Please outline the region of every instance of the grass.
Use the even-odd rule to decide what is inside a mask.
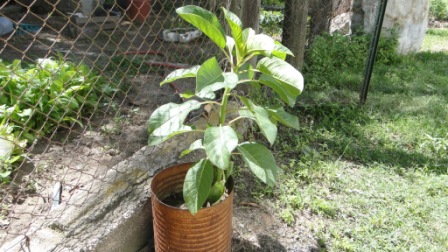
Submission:
[[[442,52],[438,43],[437,52],[429,51],[430,44],[438,40],[448,42],[448,33],[442,30],[436,31],[429,30],[422,52],[402,57],[397,63],[376,65],[367,102],[364,106],[358,105],[358,86],[352,83],[362,79],[362,73],[354,73],[348,69],[339,71],[339,75],[345,77],[349,84],[340,83],[313,89],[311,93],[303,93],[303,103],[292,111],[300,115],[302,130],[296,131],[283,129],[279,133],[279,140],[273,148],[284,171],[280,177],[277,185],[266,198],[277,211],[278,216],[291,226],[306,211],[312,213],[312,220],[302,224],[308,226],[323,251],[448,251],[448,84],[448,46],[445,42]],[[344,80],[338,76],[338,82]]]
[[[427,37],[426,37],[422,46],[422,50],[425,51],[435,51],[448,50],[448,40],[446,39],[448,35],[448,29],[433,29],[429,28],[427,32]]]

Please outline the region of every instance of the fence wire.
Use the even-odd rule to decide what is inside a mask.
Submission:
[[[177,1],[163,0],[143,1],[98,1],[17,0],[13,1],[3,1],[0,7],[0,180],[0,245],[36,229],[33,225],[38,219],[47,218],[52,210],[62,204],[81,204],[85,202],[70,202],[71,197],[81,192],[95,194],[90,191],[93,181],[98,180],[110,169],[133,154],[147,144],[146,121],[156,107],[169,101],[179,101],[178,93],[188,87],[178,85],[159,87],[160,82],[166,74],[175,69],[198,64],[219,52],[211,42],[198,35],[176,16],[175,9],[187,2],[207,7],[207,1]],[[324,25],[328,27],[328,20],[324,20]]]

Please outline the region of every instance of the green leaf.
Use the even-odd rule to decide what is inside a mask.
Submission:
[[[241,144],[237,147],[238,151],[242,154],[243,159],[245,163],[258,178],[268,185],[273,186],[276,180],[277,174],[282,170],[276,165],[274,157],[269,149],[263,145],[256,143],[251,143],[247,142]]]
[[[14,149],[14,143],[11,141],[6,139],[6,137],[2,135],[0,135],[0,159],[9,159],[9,158],[12,153]]]
[[[180,94],[179,94],[181,98],[188,99],[189,99],[195,96],[195,95],[192,91],[188,90],[184,92]]]
[[[228,36],[226,36],[226,46],[228,49],[229,53],[232,53],[235,46],[235,41],[232,37]]]
[[[208,197],[213,181],[213,166],[209,160],[202,159],[192,167],[188,170],[185,178],[183,188],[183,195],[185,203],[192,215],[195,215],[199,209],[201,209]]]
[[[186,132],[191,130],[191,127],[183,125],[184,120],[187,116],[192,110],[199,109],[201,105],[198,101],[194,100],[190,100],[181,104],[169,103],[164,105],[160,107],[154,111],[149,119],[148,124],[148,131],[149,135],[148,144],[150,146],[159,144],[163,142],[171,137],[175,135],[176,132]]]
[[[214,99],[215,95],[213,92],[208,92],[202,90],[209,85],[213,84],[217,82],[223,82],[224,80],[223,72],[218,62],[215,57],[213,57],[202,64],[199,69],[197,73],[196,84],[196,96],[206,99]]]
[[[264,108],[260,106],[255,105],[252,101],[244,97],[240,97],[240,98],[246,105],[249,110],[253,115],[253,118],[259,126],[260,130],[272,146],[274,144],[277,134],[277,127],[274,122],[271,121],[268,111]]]
[[[230,165],[230,160],[231,152],[235,149],[238,144],[238,137],[235,131],[229,126],[219,126],[215,127],[211,127],[206,129],[204,135],[204,148],[207,156],[213,164],[217,167],[221,169],[227,169]]]
[[[288,103],[291,107],[295,105],[296,97],[302,92],[303,88],[303,77],[299,71],[286,62],[280,59],[276,58],[271,58],[265,57],[258,62],[257,67],[258,70],[263,73],[260,78],[260,82],[272,88],[276,92],[277,92],[282,100]]]
[[[0,172],[0,178],[4,179],[9,177],[12,172],[13,171],[7,170],[2,171],[4,172]]]
[[[287,126],[295,129],[298,130],[300,129],[298,117],[294,115],[292,115],[286,112],[283,107],[279,106],[280,107],[276,107],[268,108],[267,110],[270,116],[272,117],[279,122]]]
[[[180,157],[182,157],[190,153],[195,150],[199,149],[203,149],[204,148],[202,143],[202,139],[199,139],[195,141],[190,145],[189,149],[185,150],[181,153]]]
[[[251,80],[253,79],[255,75],[254,71],[252,71],[253,68],[251,64],[250,63],[246,63],[239,67],[239,69],[238,76],[239,80]]]
[[[232,36],[236,45],[237,51],[237,56],[240,60],[245,53],[245,45],[243,41],[243,38],[242,23],[238,16],[222,7],[223,11],[227,22],[230,28]]]
[[[280,81],[269,75],[262,74],[259,79],[260,82],[265,85],[270,87],[273,91],[279,95],[280,99],[292,107],[295,105],[297,95],[293,95],[296,89],[292,88],[288,88],[288,85],[286,85]]]
[[[195,66],[188,69],[178,69],[170,73],[160,84],[161,85],[172,82],[179,79],[185,78],[196,77],[198,70],[200,66],[198,65],[199,66]]]
[[[218,203],[225,191],[225,182],[223,179],[222,181],[218,181],[212,186],[208,196],[207,199],[208,203],[209,201],[211,205],[212,204]]]
[[[294,54],[286,47],[279,42],[277,41],[275,41],[274,51],[273,49],[272,54],[272,55],[283,60],[285,60],[287,55],[294,56]]]
[[[218,18],[213,13],[198,6],[189,5],[176,9],[176,12],[185,20],[200,30],[216,44],[220,48],[224,49],[226,45],[226,37],[224,28],[221,25]]]
[[[247,44],[250,37],[255,35],[256,34],[255,30],[251,29],[253,28],[247,27],[249,28],[244,29],[242,33],[242,35],[243,43]]]
[[[254,34],[250,36],[249,36],[247,41],[246,48],[246,54],[249,55],[257,55],[262,54],[266,56],[270,56],[273,50],[274,50],[275,44],[274,40],[269,36],[264,34]]]
[[[31,117],[33,115],[34,111],[33,109],[29,108],[27,109],[25,109],[21,112],[18,111],[17,114],[18,116],[23,117]]]
[[[210,94],[214,94],[214,92],[224,88],[228,88],[232,89],[236,87],[238,83],[238,75],[234,73],[228,72],[222,74],[224,81],[211,84],[208,85],[201,90],[197,95],[199,97],[210,97]]]

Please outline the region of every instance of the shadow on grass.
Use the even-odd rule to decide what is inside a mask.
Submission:
[[[365,128],[367,125],[376,124],[381,128],[381,120],[389,121],[393,122],[393,116],[387,112],[383,114],[379,111],[375,118],[371,118],[368,111],[363,107],[356,105],[352,105],[333,103],[325,103],[321,104],[315,104],[311,106],[298,108],[298,112],[301,118],[306,118],[305,128],[302,132],[287,134],[283,141],[291,141],[291,134],[296,134],[296,146],[300,146],[301,142],[307,143],[315,150],[319,153],[332,159],[337,159],[341,158],[362,164],[367,166],[376,163],[392,166],[397,166],[408,169],[413,168],[424,168],[425,170],[439,174],[443,174],[447,173],[448,155],[438,155],[420,152],[414,149],[418,143],[398,142],[391,143],[387,137],[381,136],[377,138],[366,133]]]
[[[448,52],[422,52],[411,55],[403,56],[400,64],[376,65],[366,105],[359,105],[358,94],[362,78],[362,72],[357,72],[352,69],[341,69],[337,75],[322,84],[317,88],[308,91],[299,98],[299,105],[293,113],[300,115],[303,130],[297,132],[287,132],[279,142],[286,141],[290,147],[291,155],[297,156],[297,148],[303,152],[303,148],[310,148],[326,158],[335,159],[341,158],[359,163],[368,166],[374,163],[401,167],[407,169],[422,168],[430,172],[441,173],[447,173],[448,155],[445,136],[448,136],[446,106],[448,99],[448,73],[445,68],[448,61]],[[441,143],[430,139],[426,142],[424,134],[441,138]],[[313,75],[309,75],[307,81],[313,83]]]

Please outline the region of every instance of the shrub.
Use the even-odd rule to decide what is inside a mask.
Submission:
[[[316,37],[313,43],[307,51],[305,63],[304,72],[309,82],[307,86],[308,90],[322,87],[322,85],[329,84],[331,85],[340,84],[339,74],[344,70],[349,69],[362,74],[365,66],[371,39],[371,35],[366,34],[347,36],[336,33],[332,35],[326,34]],[[400,57],[396,50],[399,41],[394,37],[388,38],[382,37],[379,42],[376,60],[377,64],[392,64],[400,62]]]
[[[55,130],[61,126],[65,126],[75,123],[81,124],[81,120],[85,114],[92,114],[103,94],[113,90],[107,87],[101,77],[92,73],[90,68],[84,65],[78,65],[60,60],[48,59],[38,59],[37,64],[29,64],[22,68],[23,63],[18,59],[9,64],[0,60],[0,139],[14,144],[0,154],[0,181],[5,181],[11,172],[11,165],[14,161],[18,161],[21,153],[16,147],[24,147],[27,142],[31,142]]]
[[[284,19],[284,15],[282,12],[278,11],[267,11],[263,10],[260,15],[260,24],[261,32],[271,35],[274,34],[281,34],[282,32],[282,24]]]
[[[434,17],[437,20],[448,20],[448,0],[431,0],[430,5],[430,16]]]
[[[283,0],[261,0],[261,4],[263,5],[267,5],[271,6],[273,5],[277,6],[284,5],[285,1]]]

